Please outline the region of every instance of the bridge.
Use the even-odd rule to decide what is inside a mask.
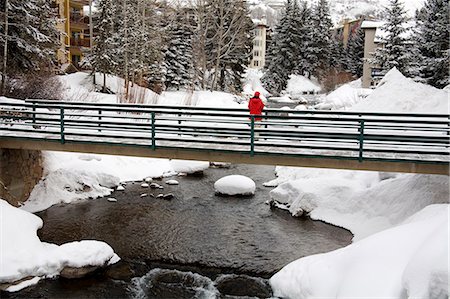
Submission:
[[[271,109],[265,110],[261,122],[249,115],[247,109],[148,105],[45,101],[27,101],[1,100],[0,105],[0,149],[46,150],[149,157],[288,166],[434,174],[449,175],[450,131],[449,114],[429,114],[377,113],[339,111],[306,111]]]

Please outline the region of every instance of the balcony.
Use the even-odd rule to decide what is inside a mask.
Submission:
[[[70,6],[75,6],[79,7],[88,6],[89,4],[89,0],[70,0]]]
[[[90,39],[88,38],[72,38],[70,41],[70,46],[73,47],[90,47]]]
[[[87,29],[89,26],[89,17],[83,15],[79,13],[71,13],[70,16],[70,21],[71,27],[82,29]]]

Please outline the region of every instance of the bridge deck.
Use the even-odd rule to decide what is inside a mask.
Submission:
[[[268,110],[260,123],[241,109],[223,109],[130,105],[115,105],[35,101],[24,103],[0,103],[0,147],[45,150],[70,151],[124,155],[277,165],[419,173],[449,174],[449,115],[368,113],[317,111],[298,111]]]

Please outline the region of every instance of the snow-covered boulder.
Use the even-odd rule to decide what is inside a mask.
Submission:
[[[222,178],[216,181],[214,185],[215,192],[222,195],[253,195],[256,189],[256,185],[254,181],[246,176],[238,175],[231,175]]]
[[[303,94],[317,93],[321,91],[321,89],[320,85],[317,81],[313,80],[311,80],[303,76],[293,75],[291,75],[289,80],[287,84],[286,92],[290,94],[292,98],[296,100],[301,99]]]

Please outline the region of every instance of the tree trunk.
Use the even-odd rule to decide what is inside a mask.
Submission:
[[[3,62],[2,77],[0,91],[1,95],[5,95],[5,83],[7,79],[6,71],[7,67],[7,63],[8,43],[8,31],[9,23],[8,25],[9,4],[8,0],[5,0],[5,16],[4,20],[5,32],[4,51],[3,56]]]
[[[106,93],[106,73],[103,73],[103,83],[102,92],[105,93]]]

